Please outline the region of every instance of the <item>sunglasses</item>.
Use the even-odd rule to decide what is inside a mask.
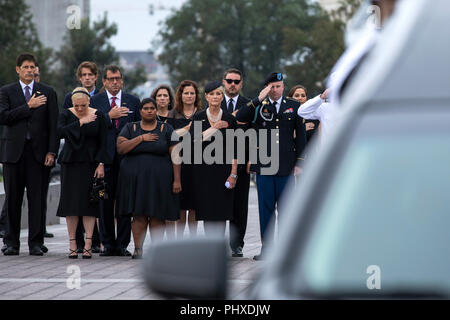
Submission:
[[[233,84],[231,83],[235,82],[233,83],[237,85],[242,81],[240,80],[226,79],[223,79],[229,84]]]

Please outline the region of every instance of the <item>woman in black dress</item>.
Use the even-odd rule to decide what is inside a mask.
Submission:
[[[171,137],[174,130],[171,125],[156,120],[156,101],[151,98],[146,98],[141,102],[140,111],[142,120],[138,122],[128,123],[122,130],[117,140],[117,147],[118,153],[124,156],[120,166],[120,170],[117,191],[117,198],[116,209],[118,215],[133,216],[132,227],[135,249],[133,256],[134,259],[142,257],[142,249],[147,229],[149,227],[151,237],[153,241],[163,239],[165,220],[176,221],[179,217],[179,203],[178,194],[181,190],[180,173],[180,165],[172,164],[170,154],[177,141],[171,141]]]
[[[197,205],[196,220],[204,220],[204,228],[206,235],[217,231],[225,233],[226,221],[232,219],[234,190],[237,177],[237,161],[235,158],[235,149],[231,150],[231,154],[227,154],[226,146],[227,144],[226,129],[236,129],[236,120],[231,114],[222,111],[221,104],[224,97],[224,92],[220,81],[215,81],[208,83],[205,87],[205,96],[208,103],[208,108],[194,116],[194,124],[201,123],[202,133],[202,149],[203,153],[202,164],[194,166],[195,186],[197,194]],[[210,152],[204,149],[212,149],[211,145],[217,138],[224,143],[217,146],[223,150],[215,150]],[[195,137],[194,131],[195,125],[190,127],[191,137]],[[216,159],[215,151],[220,151],[224,154],[219,158],[219,154]],[[209,154],[212,159],[205,159]]]
[[[104,178],[104,164],[109,162],[106,150],[107,124],[104,115],[95,109],[89,107],[90,96],[86,88],[78,87],[72,93],[73,107],[62,111],[59,116],[58,125],[58,136],[66,141],[57,161],[61,164],[61,195],[57,215],[66,218],[70,242],[70,249],[69,258],[73,259],[77,258],[76,231],[79,220],[81,216],[86,234],[85,246],[83,250],[83,259],[91,258],[92,237],[95,221],[99,214],[99,204],[89,202],[90,191],[95,178]]]
[[[169,113],[169,111],[173,109],[174,102],[174,98],[172,88],[168,85],[163,84],[154,89],[150,97],[156,101],[157,105],[157,120],[163,122],[167,122],[167,118]]]
[[[194,81],[188,80],[183,80],[178,87],[175,96],[175,107],[169,112],[168,119],[168,123],[171,124],[181,138],[189,131],[193,117],[202,109],[198,86]],[[180,194],[180,220],[176,222],[176,230],[177,238],[182,238],[185,230],[186,220],[188,220],[188,229],[191,236],[197,235],[197,222],[195,216],[196,212],[195,195],[195,188],[193,184],[194,177],[193,174],[193,152],[191,152],[192,157],[190,164],[183,162],[181,166],[181,176],[182,190]]]

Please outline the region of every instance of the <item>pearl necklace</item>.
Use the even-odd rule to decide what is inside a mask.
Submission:
[[[209,107],[206,111],[208,119],[213,123],[219,122],[218,121],[221,119],[223,111],[222,110],[221,108],[218,114],[215,118],[211,115],[211,113]]]

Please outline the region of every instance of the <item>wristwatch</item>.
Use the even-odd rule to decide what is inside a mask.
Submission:
[[[231,172],[230,177],[237,179],[238,177],[238,176],[232,173]]]

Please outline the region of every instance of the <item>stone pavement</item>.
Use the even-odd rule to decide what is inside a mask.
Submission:
[[[141,260],[133,260],[129,257],[101,257],[97,254],[93,254],[93,258],[89,260],[82,260],[80,254],[77,260],[72,260],[67,258],[69,242],[65,223],[46,227],[49,232],[54,233],[55,238],[45,238],[45,243],[50,251],[42,257],[29,256],[27,242],[27,230],[22,230],[21,237],[21,250],[19,256],[5,256],[0,253],[0,300],[145,300],[163,299],[156,294],[148,291],[142,279]],[[248,227],[245,239],[244,258],[229,258],[229,299],[245,299],[245,291],[264,262],[252,260],[253,256],[259,253],[260,243],[258,213],[256,187],[251,187],[250,191]],[[71,277],[76,276],[76,272],[80,272],[81,279],[80,288],[67,288],[74,284]],[[149,245],[150,241],[147,234],[144,248]],[[202,222],[199,226],[199,234],[203,233]],[[132,241],[128,249],[132,252],[134,248]]]

